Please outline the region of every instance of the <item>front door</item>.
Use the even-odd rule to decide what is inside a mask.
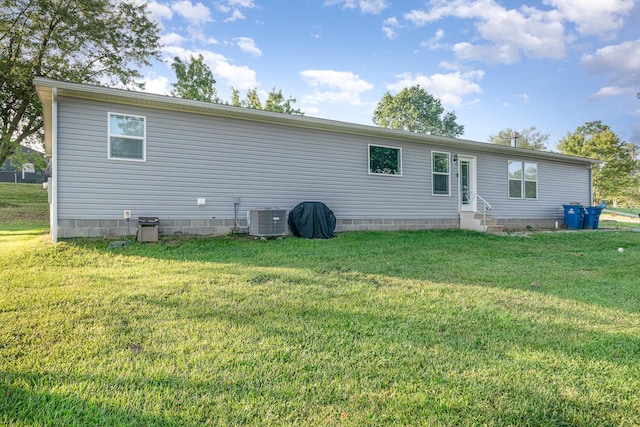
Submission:
[[[459,194],[459,201],[460,211],[476,211],[477,201],[475,196],[477,191],[476,182],[476,157],[464,156],[459,155],[458,158]]]

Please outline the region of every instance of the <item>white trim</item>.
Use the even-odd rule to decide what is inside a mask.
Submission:
[[[450,197],[452,193],[451,188],[451,156],[450,152],[439,151],[435,150],[431,150],[431,182],[432,196],[437,197]],[[436,173],[439,175],[446,175],[448,180],[447,189],[447,194],[438,194],[434,193],[434,180],[433,178]],[[446,174],[441,172],[434,172],[434,154],[445,154],[447,157],[448,167],[448,171]]]
[[[463,205],[462,200],[462,190],[460,183],[462,177],[461,170],[461,164],[463,160],[469,162],[469,171],[471,186],[469,190],[469,194],[477,194],[477,157],[463,154],[457,154],[458,158],[457,166],[458,174],[458,197],[459,211],[470,211],[477,212],[477,197],[473,197],[471,204]],[[463,206],[466,206],[470,209],[464,209]]]
[[[140,115],[116,112],[107,112],[107,127],[108,131],[107,140],[107,158],[110,160],[139,162],[146,162],[146,137],[147,133],[146,128],[147,121],[145,116]],[[143,119],[143,137],[124,135],[111,135],[111,115]],[[123,137],[123,139],[128,139],[142,142],[142,159],[122,157],[116,157],[111,155],[111,140],[112,136],[117,137]]]
[[[386,176],[401,177],[403,176],[402,159],[402,147],[387,146],[389,145],[373,144],[369,143],[367,148],[368,170],[368,175],[379,176]],[[371,161],[370,155],[371,147],[389,148],[390,149],[398,150],[398,165],[399,173],[397,174],[375,173],[371,171]]]
[[[508,199],[513,200],[538,200],[539,186],[539,181],[538,162],[528,162],[524,160],[507,160],[507,193]],[[510,178],[509,166],[510,162],[519,163],[522,171],[522,176],[520,180],[521,196],[519,197],[514,197],[510,195],[510,181],[517,181]],[[532,164],[536,166],[536,181],[526,180],[526,172],[525,165],[528,164]],[[526,197],[526,182],[536,182],[536,197],[534,198]]]
[[[52,117],[51,122],[51,138],[52,148],[51,167],[52,173],[51,186],[50,229],[52,242],[55,243],[58,241],[58,162],[58,126],[57,87],[52,87],[51,112]]]

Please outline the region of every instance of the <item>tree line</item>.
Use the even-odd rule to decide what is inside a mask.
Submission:
[[[0,0],[0,166],[10,157],[17,162],[29,161],[17,149],[20,145],[37,144],[42,142],[42,109],[32,82],[34,77],[41,76],[78,83],[103,84],[107,80],[113,85],[144,89],[138,68],[160,58],[160,27],[149,18],[145,4],[123,0]],[[623,142],[608,126],[597,120],[581,126],[561,139],[556,147],[561,153],[600,160],[601,164],[593,173],[594,196],[616,205],[640,206],[640,166],[635,145]],[[387,91],[378,102],[371,121],[378,126],[412,132],[456,138],[464,135],[464,126],[458,124],[455,112],[444,110],[440,100],[417,85],[403,89],[394,95]],[[231,99],[226,101],[220,99],[215,88],[216,80],[201,55],[185,61],[175,56],[171,67],[177,78],[172,85],[171,96],[295,115],[305,115],[300,109],[293,107],[297,100],[291,96],[286,97],[274,87],[263,104],[256,88],[248,90],[243,100],[238,89],[232,88]],[[519,148],[546,150],[549,136],[531,127],[519,132]],[[508,128],[488,137],[490,143],[509,145],[513,129]]]

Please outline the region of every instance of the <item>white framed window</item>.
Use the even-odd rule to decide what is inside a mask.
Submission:
[[[432,151],[432,195],[443,195],[450,196],[450,153],[446,152],[442,152]]]
[[[114,113],[108,113],[108,158],[113,159],[139,161],[146,161],[146,118],[142,116]]]
[[[508,160],[508,198],[527,199],[538,199],[538,169],[536,163]]]
[[[369,174],[382,175],[402,176],[402,150],[398,147],[392,147],[368,144],[368,154]]]

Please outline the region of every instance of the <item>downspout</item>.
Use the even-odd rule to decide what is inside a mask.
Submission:
[[[50,226],[52,243],[56,243],[58,240],[58,188],[57,184],[58,180],[58,156],[57,151],[58,139],[57,88],[53,86],[52,91],[52,108],[51,112],[52,116],[51,126],[52,138],[52,149],[51,168],[52,170],[50,187],[51,195],[50,218]]]
[[[589,165],[589,205],[594,205],[597,203],[596,202],[593,198],[593,164]]]

